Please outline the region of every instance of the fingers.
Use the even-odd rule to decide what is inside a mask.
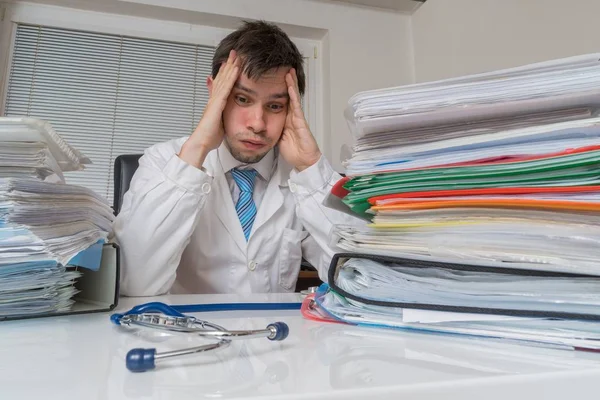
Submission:
[[[228,58],[227,63],[233,63],[235,60],[237,56],[237,55],[236,51],[232,49],[229,54]]]
[[[215,79],[219,77],[220,76],[224,75],[224,71],[225,71],[228,65],[232,65],[236,59],[236,54],[235,50],[231,50],[226,61],[221,63],[219,69],[217,76]]]
[[[291,94],[290,96],[290,103],[288,107],[288,110],[286,115],[286,119],[285,126],[288,127],[292,126],[292,116],[295,114],[293,104],[292,106]]]
[[[241,59],[237,55],[236,50],[231,50],[228,57],[227,61],[222,63],[220,67],[219,72],[213,83],[212,97],[225,102],[228,97],[240,74],[240,69]]]
[[[223,81],[224,91],[226,91],[228,97],[230,92],[238,78],[240,73],[240,62],[241,64],[240,58],[235,56],[235,51],[230,52],[230,59],[228,60]],[[233,54],[233,59],[231,55],[231,54]]]
[[[296,88],[299,94],[299,87],[297,73],[295,69],[296,68],[291,68],[290,73],[292,76],[294,80]]]
[[[230,81],[234,75],[237,79],[237,73],[239,70],[240,60],[237,56],[236,50],[231,50],[228,58],[226,62],[222,64],[223,72],[224,73],[222,78],[226,82]]]
[[[299,111],[301,113],[298,115],[303,115],[301,106],[301,102],[297,82],[294,77],[295,77],[295,70],[291,69],[289,73],[286,76],[286,81],[288,88],[288,93],[290,98],[291,108],[296,115]]]

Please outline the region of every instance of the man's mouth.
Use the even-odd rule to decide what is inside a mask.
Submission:
[[[241,140],[242,144],[248,149],[252,150],[256,150],[261,148],[265,146],[266,145],[262,142],[250,140]]]

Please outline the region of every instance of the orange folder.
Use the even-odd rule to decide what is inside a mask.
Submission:
[[[390,205],[370,207],[373,211],[416,210],[467,207],[498,208],[528,208],[558,210],[585,211],[600,211],[600,203],[595,202],[560,200],[549,200],[518,198],[509,198],[503,199],[496,198],[492,199],[468,199],[446,200],[439,200],[411,201],[408,199],[401,203]]]

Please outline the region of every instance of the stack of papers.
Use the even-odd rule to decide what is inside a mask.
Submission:
[[[81,273],[75,267],[98,269],[101,261],[101,245],[107,240],[113,218],[112,210],[104,199],[87,188],[64,183],[62,171],[83,169],[81,162],[90,162],[83,155],[71,148],[44,122],[30,119],[0,118],[0,140],[3,144],[0,154],[0,248],[0,318],[21,315],[42,314],[67,311],[73,303],[73,297],[77,292],[74,284]]]
[[[540,118],[549,113],[555,119],[563,112],[570,114],[579,109],[592,108],[600,102],[600,54],[592,54],[517,68],[435,82],[363,92],[357,94],[350,99],[345,114],[352,131],[357,138],[394,132],[402,132],[427,127],[439,127],[462,126],[465,130],[473,123],[495,124],[501,119],[519,117],[515,122]]]
[[[418,325],[418,329],[509,338],[534,338],[542,331],[563,329],[562,321],[531,319],[533,315],[600,320],[600,314],[593,311],[599,305],[600,259],[600,117],[600,56],[595,54],[444,81],[359,93],[352,98],[345,114],[356,140],[351,158],[345,162],[347,179],[333,191],[352,212],[372,221],[367,226],[335,226],[331,244],[349,252],[407,260],[405,265],[369,262],[360,258],[330,272],[330,288],[321,295],[321,307],[336,318],[348,322],[398,327],[408,323],[406,310],[428,305],[427,311],[454,310],[442,322],[453,329]],[[596,321],[571,326],[590,342],[576,344],[596,349],[591,343],[600,338],[600,326]],[[522,314],[519,320],[504,324],[516,312]],[[414,262],[425,270],[415,273]],[[464,309],[475,308],[476,318]],[[445,264],[464,267],[445,269]],[[578,335],[572,332],[565,335],[571,338]]]
[[[507,341],[512,343],[568,350],[590,351],[595,352],[600,351],[600,324],[596,321],[574,320],[543,318],[524,318],[493,315],[481,315],[447,312],[440,312],[376,306],[362,303],[337,294],[333,291],[321,290],[308,302],[312,302],[311,313],[313,318],[324,321],[339,322],[362,326],[391,328],[431,334],[458,335],[468,339],[479,338]]]
[[[431,259],[441,261],[473,261],[481,265],[563,271],[575,270],[591,274],[600,274],[598,243],[600,239],[600,118],[595,116],[600,105],[600,92],[590,83],[600,78],[600,62],[597,54],[511,70],[434,83],[362,93],[353,97],[348,108],[349,122],[358,140],[351,159],[346,162],[348,180],[344,185],[343,201],[354,212],[371,220],[372,224],[365,227],[337,226],[333,238],[341,249],[375,254]]]
[[[521,270],[513,273],[507,270],[482,268],[476,265],[422,262],[410,259],[390,258],[357,254],[336,255],[329,276],[329,284],[324,284],[312,298],[304,301],[303,312],[310,319],[340,322],[358,325],[414,330],[419,332],[483,337],[514,341],[521,344],[538,345],[574,350],[600,351],[600,277],[571,273],[562,274]]]
[[[31,178],[43,180],[65,181],[61,170],[50,153],[47,145],[42,142],[5,142],[0,150],[0,178],[6,178],[10,177],[21,178]]]
[[[91,164],[90,160],[76,149],[72,147],[59,136],[48,122],[32,118],[2,117],[0,121],[0,138],[2,138],[2,148],[0,148],[0,178],[15,177],[32,178],[50,181],[60,181],[64,183],[64,178],[62,172],[82,170],[86,164]]]

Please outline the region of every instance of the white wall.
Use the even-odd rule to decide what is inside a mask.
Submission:
[[[600,25],[597,20],[600,15],[600,0],[428,0],[413,16],[413,26],[416,81],[421,82],[516,66],[535,62],[600,51]]]
[[[342,144],[352,144],[353,140],[347,128],[343,115],[344,109],[350,96],[359,91],[376,88],[405,84],[413,82],[413,65],[411,53],[412,40],[409,16],[396,13],[342,5],[335,3],[325,3],[301,0],[102,0],[31,0],[37,3],[42,3],[114,14],[115,13],[154,19],[156,23],[156,36],[160,36],[167,23],[163,20],[189,23],[196,27],[200,24],[229,29],[235,28],[242,19],[264,19],[281,25],[291,36],[319,41],[320,45],[318,65],[322,66],[320,85],[318,90],[321,101],[323,136],[323,152],[340,171],[339,153]],[[0,62],[5,52],[7,48],[0,48]]]
[[[375,88],[404,84],[413,82],[413,64],[411,55],[410,17],[401,14],[342,5],[335,3],[326,3],[297,0],[206,0],[202,1],[190,0],[127,0],[132,3],[160,6],[168,3],[170,8],[203,12],[223,16],[257,19],[264,19],[274,22],[299,27],[315,28],[327,31],[323,38],[324,66],[323,76],[325,124],[330,130],[329,141],[325,141],[325,153],[339,170],[339,152],[342,144],[353,142],[343,117],[343,111],[349,97],[358,91]]]

